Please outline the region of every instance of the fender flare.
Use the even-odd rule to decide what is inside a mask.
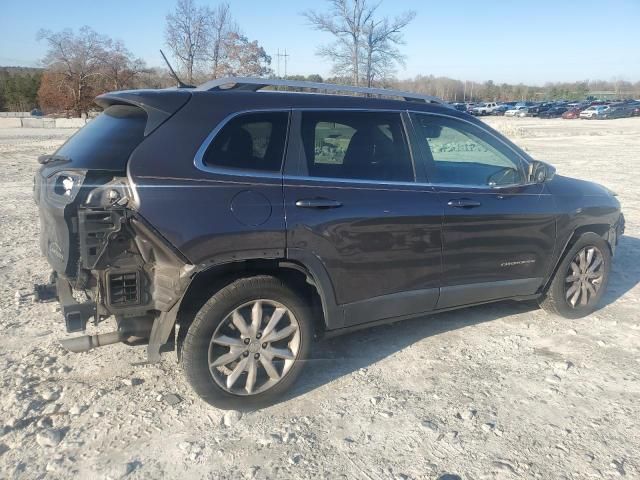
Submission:
[[[295,262],[299,264],[305,269],[308,276],[312,279],[321,300],[326,330],[332,330],[344,327],[345,323],[345,315],[344,308],[336,303],[336,299],[333,284],[323,263],[317,256],[306,250],[294,248],[287,248],[287,260]]]

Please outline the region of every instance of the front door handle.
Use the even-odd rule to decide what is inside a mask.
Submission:
[[[477,201],[465,198],[455,199],[449,201],[446,205],[456,208],[473,208],[481,206],[481,203]]]
[[[303,199],[296,201],[295,206],[302,208],[313,208],[320,209],[337,208],[342,206],[341,202],[334,200],[322,198],[317,198],[313,199]]]

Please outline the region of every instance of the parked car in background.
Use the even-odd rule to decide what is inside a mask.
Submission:
[[[562,117],[564,113],[568,111],[567,107],[560,106],[556,106],[556,107],[549,108],[549,109],[538,114],[539,118],[558,118]]]
[[[562,114],[562,118],[565,119],[577,119],[582,111],[581,108],[573,107],[575,108],[569,108],[566,112]]]
[[[542,113],[552,108],[553,104],[549,103],[541,103],[532,106],[528,108],[528,112],[527,115],[530,116],[534,116],[532,117],[538,116]]]
[[[511,117],[516,117],[514,116],[522,117],[526,116],[528,110],[526,106],[516,106],[511,109],[505,111],[504,116]]]
[[[596,119],[600,117],[607,107],[603,105],[594,105],[596,106],[591,106],[587,108],[580,112],[579,118],[584,119]]]
[[[465,112],[467,111],[467,107],[465,103],[453,103],[451,104],[453,108],[459,111]]]
[[[484,102],[471,109],[471,114],[480,116],[483,115],[488,115],[492,113],[498,105],[496,102]]]
[[[34,117],[41,117],[43,116],[43,112],[39,109],[37,108],[30,110],[30,115]]]
[[[605,108],[600,115],[599,118],[606,119],[627,118],[633,116],[633,107],[628,104],[617,104]]]
[[[498,105],[493,111],[492,114],[498,116],[504,116],[506,111],[512,108],[510,105],[504,104],[500,104],[502,105]]]

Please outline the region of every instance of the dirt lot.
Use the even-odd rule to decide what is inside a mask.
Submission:
[[[72,131],[63,130],[0,129],[0,331],[0,478],[217,478],[283,478],[446,479],[534,478],[565,479],[640,477],[640,210],[640,187],[637,181],[640,155],[640,118],[607,121],[579,121],[489,118],[490,122],[537,158],[554,163],[560,173],[601,182],[619,193],[627,219],[627,232],[616,255],[611,284],[600,311],[576,322],[552,317],[530,304],[504,303],[453,312],[366,331],[318,344],[305,374],[289,398],[276,406],[244,415],[212,409],[191,394],[171,353],[158,365],[135,365],[145,359],[143,347],[111,346],[78,355],[64,353],[56,341],[64,335],[62,319],[54,304],[32,304],[31,285],[46,280],[48,269],[38,250],[38,226],[31,185],[37,155],[54,151]]]

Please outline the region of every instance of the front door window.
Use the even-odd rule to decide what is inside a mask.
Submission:
[[[524,183],[525,177],[521,160],[487,133],[472,124],[454,119],[435,116],[416,114],[416,120],[419,139],[427,149],[426,165],[429,179],[432,183],[476,187],[497,187]]]

